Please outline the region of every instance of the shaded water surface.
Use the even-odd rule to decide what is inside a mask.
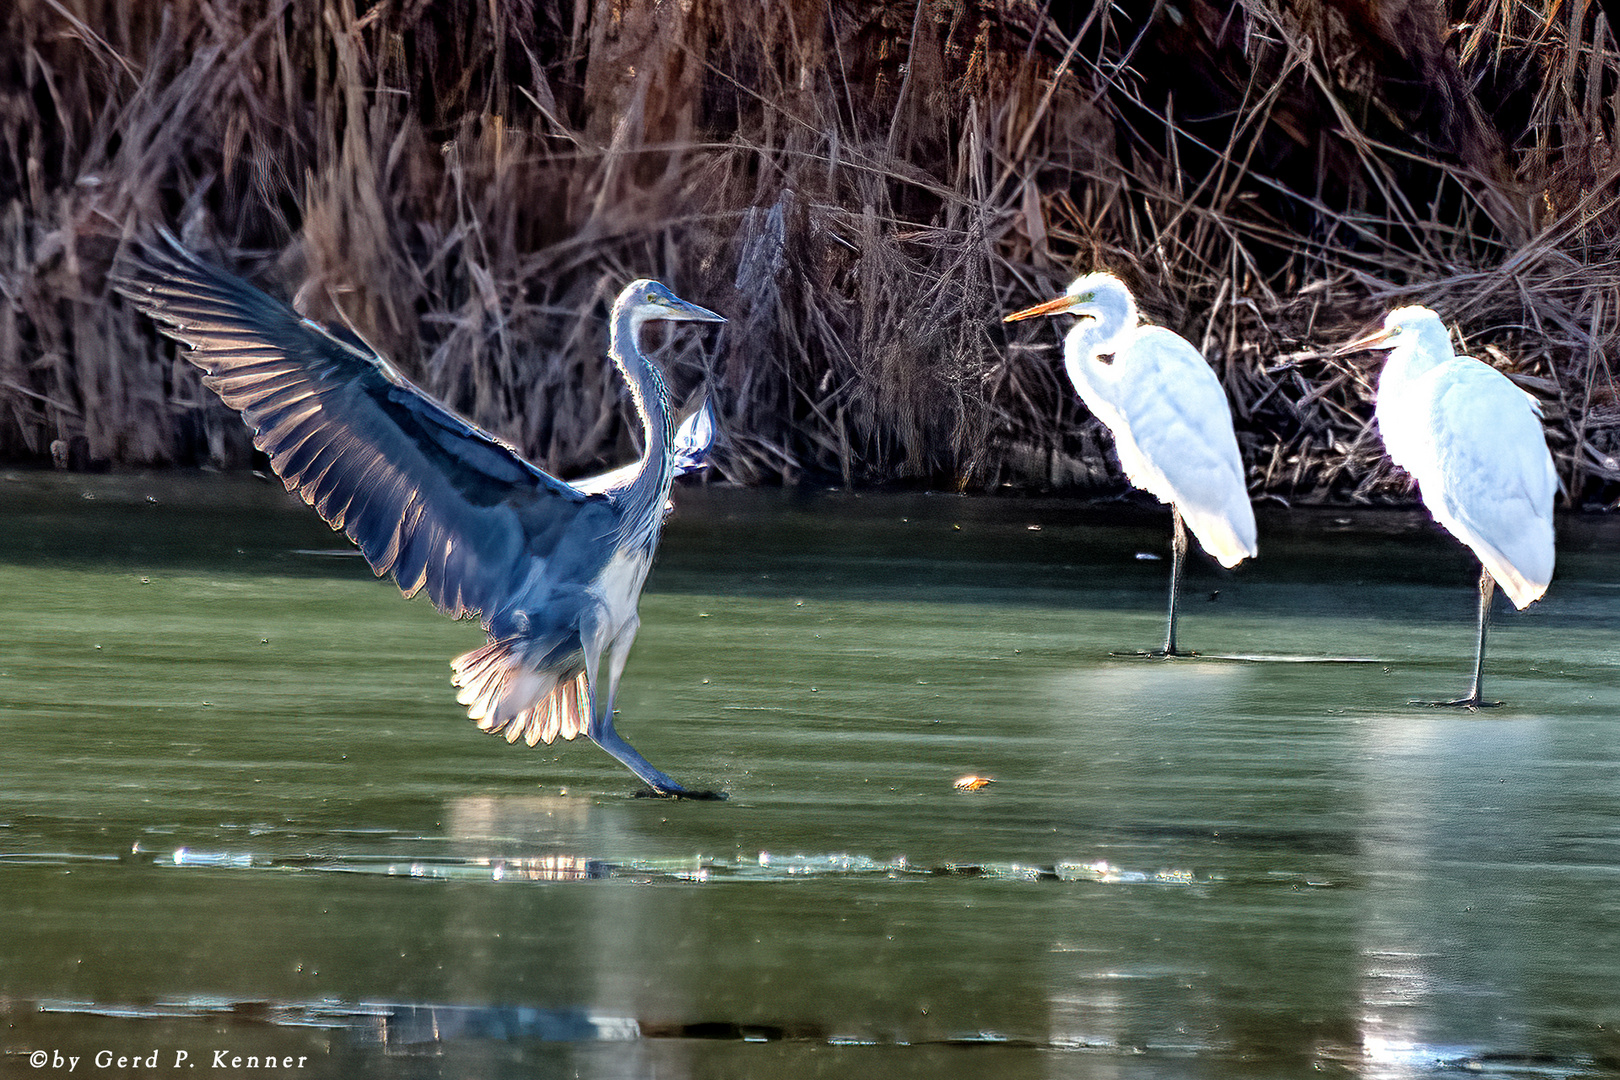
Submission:
[[[620,694],[620,728],[664,771],[732,796],[719,805],[635,799],[633,777],[590,745],[514,748],[475,731],[453,701],[447,660],[481,638],[377,581],[303,505],[249,478],[0,476],[0,1073],[135,1076],[242,1061],[283,1076],[1246,1076],[1611,1075],[1620,1070],[1620,565],[1611,522],[1564,522],[1558,580],[1528,614],[1499,608],[1486,687],[1503,708],[1456,714],[1406,704],[1463,690],[1470,661],[1473,566],[1417,514],[1261,512],[1262,558],[1232,574],[1195,560],[1182,637],[1211,656],[1163,664],[1109,655],[1159,640],[1167,516],[1138,506],[999,499],[684,490],[642,607],[643,627]],[[97,1052],[157,1058],[157,1069],[95,1065]],[[967,773],[996,779],[973,794],[952,787]]]

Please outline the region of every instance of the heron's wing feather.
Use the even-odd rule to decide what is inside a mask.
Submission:
[[[586,671],[573,654],[560,664],[535,666],[526,657],[528,643],[520,640],[498,640],[454,659],[452,683],[459,688],[458,701],[468,707],[469,716],[481,730],[503,736],[508,742],[525,741],[530,747],[542,742],[550,745],[558,736],[570,741],[587,730],[593,712]]]
[[[706,400],[681,423],[676,432],[672,445],[673,475],[679,477],[701,470],[709,465],[708,456],[714,442],[715,424],[712,408]],[[572,481],[572,486],[581,492],[597,494],[628,485],[634,478],[641,466],[640,462],[634,462],[610,471]]]
[[[582,492],[593,494],[603,494],[626,486],[632,482],[640,467],[639,463],[633,462],[610,471],[586,477],[574,479],[571,483],[573,487]]]
[[[1227,567],[1256,554],[1256,528],[1225,390],[1201,354],[1186,340],[1162,327],[1142,327],[1129,344],[1115,353],[1112,396],[1119,426],[1110,423],[1122,463],[1132,483],[1177,506],[1202,546]]]
[[[115,281],[117,289],[158,322],[163,332],[190,347],[188,358],[205,372],[204,382],[244,419],[285,484],[357,543],[377,575],[391,572],[407,596],[423,588],[439,609],[454,617],[497,611],[524,576],[520,561],[565,531],[590,502],[601,502],[532,466],[511,447],[427,396],[351,333],[325,329],[237,277],[207,265],[165,234],[168,250],[149,247],[133,272]]]
[[[1403,431],[1384,432],[1392,457],[1417,479],[1423,500],[1440,523],[1472,548],[1517,606],[1523,607],[1543,593],[1551,580],[1555,557],[1553,510],[1558,481],[1536,404],[1506,376],[1480,361],[1460,356],[1420,376],[1413,389]]]

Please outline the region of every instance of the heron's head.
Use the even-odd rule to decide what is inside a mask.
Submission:
[[[663,284],[649,279],[639,279],[627,286],[619,295],[615,307],[621,311],[627,311],[636,322],[661,321],[692,321],[725,323],[725,318],[707,309],[679,298]]]
[[[1069,314],[1081,319],[1101,320],[1108,313],[1134,310],[1134,304],[1126,287],[1116,276],[1106,272],[1094,272],[1076,279],[1061,296],[1003,317],[1005,322],[1019,321],[1039,316]]]
[[[1360,336],[1335,350],[1335,355],[1342,355],[1373,349],[1394,349],[1410,345],[1424,345],[1450,353],[1449,336],[1438,315],[1427,307],[1413,305],[1394,309],[1385,316],[1382,328]]]

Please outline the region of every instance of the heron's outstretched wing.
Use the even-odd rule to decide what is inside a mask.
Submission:
[[[682,476],[706,467],[716,434],[716,423],[712,405],[707,399],[679,425],[673,441],[672,452],[676,476]]]
[[[701,405],[681,423],[676,432],[671,447],[672,463],[675,477],[685,476],[707,467],[709,454],[715,438],[715,421],[712,407],[706,398]],[[633,462],[608,472],[574,480],[570,483],[577,490],[588,493],[602,493],[631,483],[640,467],[640,463]]]
[[[249,284],[196,258],[166,232],[167,250],[149,246],[135,271],[115,280],[115,288],[158,322],[163,332],[190,347],[188,358],[206,373],[203,382],[242,416],[277,473],[330,523],[355,541],[378,576],[391,572],[407,597],[423,588],[438,608],[455,618],[482,612],[486,622],[523,582],[525,556],[545,556],[588,506],[605,500],[579,491],[527,463],[515,449],[432,400],[354,335],[322,327]]]

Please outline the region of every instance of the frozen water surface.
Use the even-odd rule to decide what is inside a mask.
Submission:
[[[76,1055],[86,1076],[98,1052],[213,1064],[214,1055],[309,1060],[284,1076],[1570,1076],[1620,1071],[1620,527],[1590,518],[1562,523],[1559,574],[1546,599],[1522,615],[1499,607],[1485,686],[1503,708],[1459,714],[1405,704],[1462,691],[1469,673],[1474,570],[1463,552],[1415,514],[1261,509],[1261,558],[1233,573],[1194,562],[1181,634],[1205,658],[1153,663],[1109,654],[1158,643],[1165,574],[1168,516],[1139,506],[1020,499],[681,490],[620,696],[620,728],[660,767],[688,784],[728,790],[724,804],[634,799],[635,778],[588,744],[516,749],[476,731],[453,701],[447,661],[481,638],[378,582],[302,505],[247,477],[0,475],[0,1074],[58,1075],[31,1054]]]

